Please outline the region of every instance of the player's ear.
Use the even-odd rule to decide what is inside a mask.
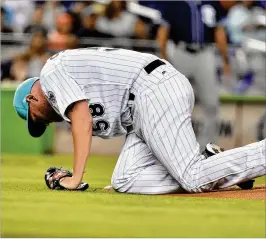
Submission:
[[[31,94],[30,94],[26,96],[26,101],[28,102],[37,101],[37,99]]]

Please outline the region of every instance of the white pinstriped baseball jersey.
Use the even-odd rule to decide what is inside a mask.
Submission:
[[[65,114],[67,107],[74,102],[85,99],[89,101],[90,108],[93,119],[93,135],[105,138],[122,135],[126,133],[126,127],[132,123],[129,106],[128,107],[129,92],[133,82],[138,76],[140,72],[145,66],[156,58],[152,55],[123,49],[103,48],[80,48],[82,49],[68,50],[59,53],[51,57],[42,69],[40,79],[42,89],[48,100],[56,111],[67,121],[69,121]]]

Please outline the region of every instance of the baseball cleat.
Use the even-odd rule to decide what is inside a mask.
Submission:
[[[225,150],[217,145],[212,143],[208,143],[205,148],[205,150],[201,153],[207,158],[222,152],[225,151]]]
[[[222,152],[225,151],[225,150],[217,145],[212,143],[208,143],[205,148],[206,149],[202,152],[202,156],[203,155],[207,158]],[[237,184],[237,186],[244,190],[252,189],[254,184],[255,180],[248,180],[248,181]]]
[[[237,184],[237,186],[244,190],[247,190],[252,189],[254,184],[255,180],[248,180],[248,181],[241,183]]]

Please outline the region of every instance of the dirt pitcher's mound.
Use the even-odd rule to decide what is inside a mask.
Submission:
[[[189,194],[171,194],[177,196],[196,197],[200,197],[219,198],[234,198],[241,199],[260,200],[265,200],[266,198],[266,189],[265,185],[256,185],[253,189],[247,190],[243,190],[239,188],[233,187],[231,188],[218,191],[205,193]]]

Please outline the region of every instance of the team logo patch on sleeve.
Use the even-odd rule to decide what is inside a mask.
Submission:
[[[52,91],[48,91],[48,99],[52,104],[56,104],[56,98],[53,92]]]

